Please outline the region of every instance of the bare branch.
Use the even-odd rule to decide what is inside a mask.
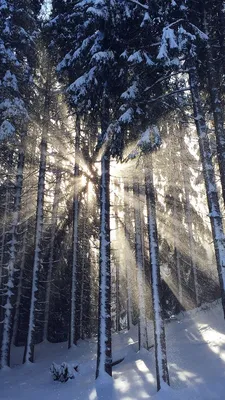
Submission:
[[[186,91],[190,91],[190,89],[188,86],[187,88],[179,89],[169,93],[163,95],[153,99],[151,99],[147,102],[150,103],[166,98],[164,97],[167,97],[173,95],[177,93],[185,92]]]
[[[131,2],[141,7],[146,10],[150,9],[148,7],[148,6],[141,3],[137,0],[128,0]]]

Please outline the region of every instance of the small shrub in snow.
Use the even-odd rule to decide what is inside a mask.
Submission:
[[[50,368],[50,372],[53,378],[53,380],[62,382],[66,382],[70,379],[74,379],[75,377],[75,372],[79,371],[77,366],[71,366],[64,362],[60,365],[57,364],[53,362]]]

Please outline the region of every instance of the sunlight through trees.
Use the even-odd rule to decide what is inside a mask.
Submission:
[[[35,362],[35,345],[41,342],[68,342],[68,348],[76,346],[79,339],[97,337],[97,355],[96,378],[100,381],[112,374],[113,360],[112,333],[138,325],[139,349],[154,347],[158,390],[169,381],[166,348],[165,323],[181,311],[191,309],[221,296],[225,314],[225,268],[224,209],[225,193],[224,84],[224,30],[225,24],[223,2],[163,1],[110,0],[58,1],[22,1],[0,0],[0,240],[0,317],[1,369],[10,365],[12,345],[24,346],[23,363]]]

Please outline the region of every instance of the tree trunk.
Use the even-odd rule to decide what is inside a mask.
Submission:
[[[166,344],[164,323],[162,306],[161,301],[161,283],[159,259],[158,239],[156,217],[156,210],[155,191],[153,177],[152,155],[150,154],[145,162],[145,174],[146,196],[148,223],[150,257],[151,275],[152,299],[154,319],[155,354],[156,365],[157,391],[162,387],[163,383],[169,384],[169,378],[167,364]]]
[[[4,213],[2,224],[1,244],[0,263],[0,290],[2,285],[3,271],[4,262],[5,248],[6,233],[7,223],[7,218],[9,210],[8,211],[9,203],[9,198],[10,196],[8,184],[7,184],[5,196]]]
[[[216,140],[217,152],[218,163],[219,167],[222,190],[224,205],[225,207],[225,139],[224,122],[224,118],[222,96],[220,86],[220,82],[222,81],[222,77],[218,76],[218,63],[220,63],[220,60],[216,60],[213,54],[212,46],[219,45],[219,40],[214,40],[213,44],[211,40],[211,35],[208,31],[208,26],[206,13],[204,13],[204,17],[205,31],[208,34],[209,38],[206,43],[207,59],[208,85],[214,121],[214,127]]]
[[[50,249],[49,250],[49,259],[47,279],[46,296],[45,302],[44,323],[43,337],[43,341],[47,341],[48,337],[49,314],[50,305],[51,287],[52,272],[54,263],[54,249],[55,237],[57,226],[57,222],[58,208],[60,193],[61,178],[62,176],[60,166],[58,166],[56,173],[56,180],[54,196],[52,213],[51,224]]]
[[[43,216],[44,194],[45,181],[46,165],[47,142],[43,136],[41,143],[40,150],[41,155],[40,159],[39,176],[38,185],[37,208],[36,216],[35,237],[34,259],[33,266],[32,286],[31,291],[31,300],[29,318],[29,322],[27,338],[24,355],[24,363],[34,362],[35,329],[36,323],[36,315],[37,297],[36,297],[38,290],[38,276],[40,268],[41,260],[41,245],[43,225]]]
[[[74,175],[75,179],[74,184],[73,212],[73,226],[72,249],[72,272],[71,295],[71,299],[70,322],[70,330],[69,335],[68,348],[72,347],[76,343],[77,337],[77,333],[75,328],[76,312],[76,308],[77,292],[76,288],[77,282],[77,273],[78,251],[78,228],[79,210],[80,206],[79,201],[79,189],[78,185],[79,185],[78,179],[79,175],[79,170],[78,155],[80,143],[80,120],[77,116],[76,125],[75,152],[75,160]]]
[[[86,207],[84,207],[83,220],[83,241],[82,250],[81,271],[81,279],[80,286],[81,284],[80,301],[80,311],[79,318],[80,322],[79,325],[80,331],[79,336],[83,341],[84,337],[84,311],[86,297],[85,294],[85,280],[90,278],[86,275],[88,271],[85,271],[85,254],[86,254],[88,250],[87,239],[87,234],[86,230],[87,226],[88,210],[88,197],[86,200]]]
[[[110,260],[110,156],[109,151],[106,150],[103,155],[101,161],[101,171],[100,194],[100,257],[99,286],[99,309],[98,332],[97,363],[96,378],[102,379],[105,373],[112,375],[111,337],[111,283]]]
[[[134,178],[133,193],[134,191],[134,201],[135,223],[135,236],[136,252],[137,274],[138,291],[139,313],[139,349],[143,347],[148,349],[147,336],[146,316],[145,297],[145,281],[144,258],[144,254],[143,231],[143,207],[140,202],[140,187],[138,182],[136,178]]]
[[[202,107],[198,84],[198,79],[195,66],[193,61],[191,61],[189,71],[189,79],[193,105],[196,128],[199,140],[200,155],[203,171],[210,219],[214,245],[221,292],[223,312],[225,318],[225,241],[223,229],[222,215],[221,214],[218,197],[218,193],[216,185],[214,168],[212,160],[212,156],[207,133],[207,129]]]
[[[1,351],[1,367],[3,368],[10,365],[10,351],[12,334],[13,314],[13,300],[15,293],[15,271],[17,251],[18,230],[18,226],[20,217],[21,199],[22,190],[23,182],[24,158],[24,136],[21,140],[21,147],[19,151],[18,160],[16,180],[15,191],[15,197],[13,211],[13,216],[11,232],[11,237],[9,251],[9,260],[7,268],[8,270],[8,280],[6,284],[6,299],[5,303],[3,307],[5,311],[4,315],[3,330],[2,346]]]
[[[116,278],[115,284],[116,288],[115,292],[116,314],[116,332],[118,332],[121,330],[120,321],[121,304],[120,303],[120,266],[121,262],[120,251],[120,247],[119,226],[119,212],[118,207],[119,209],[118,190],[119,184],[117,178],[114,183],[114,206],[115,228],[115,244],[116,242],[115,249],[115,262],[116,274],[115,278]]]
[[[51,68],[48,62],[46,77],[43,115],[42,130],[42,138],[40,146],[40,159],[39,170],[38,185],[37,204],[36,213],[35,236],[34,256],[33,267],[30,310],[29,315],[29,321],[26,345],[25,348],[23,362],[25,363],[34,362],[35,329],[36,327],[36,315],[38,284],[38,278],[41,262],[41,246],[43,226],[43,218],[44,196],[46,168],[47,144],[47,138],[49,126],[50,95],[51,87]]]
[[[133,312],[132,303],[132,285],[131,266],[132,264],[127,260],[126,253],[126,247],[124,249],[124,263],[126,266],[126,277],[127,305],[127,329],[129,330],[132,324],[132,316]],[[124,185],[124,222],[125,246],[126,246],[129,247],[130,243],[130,238],[129,229],[130,223],[129,206],[127,198],[129,198],[129,187],[128,185]]]
[[[116,262],[116,332],[119,332],[121,330],[120,321],[120,278],[119,267],[119,263],[117,259]]]
[[[17,344],[16,342],[18,334],[19,318],[20,310],[20,306],[22,293],[22,289],[23,275],[25,266],[26,250],[27,243],[28,229],[28,218],[25,223],[23,238],[22,249],[22,256],[20,264],[20,269],[19,280],[18,285],[16,302],[15,307],[15,312],[13,328],[12,341],[12,343],[16,345]]]

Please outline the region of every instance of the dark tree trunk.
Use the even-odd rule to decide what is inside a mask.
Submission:
[[[130,198],[129,194],[130,190],[129,185],[124,185],[124,234],[125,236],[124,261],[126,268],[126,281],[127,303],[127,329],[129,330],[132,324],[132,316],[133,312],[132,301],[132,284],[131,267],[132,265],[127,258],[127,249],[131,250],[130,249],[130,237],[129,228],[131,223],[130,219],[129,206],[128,199]]]
[[[58,166],[56,173],[56,180],[54,196],[52,213],[51,222],[51,227],[49,255],[48,269],[47,278],[45,306],[44,318],[43,341],[47,341],[48,337],[49,314],[50,308],[51,286],[53,266],[54,264],[54,254],[55,238],[57,226],[57,219],[58,209],[60,194],[60,190],[61,180],[62,176],[60,166]]]
[[[139,316],[139,348],[148,348],[147,337],[146,311],[145,302],[145,287],[146,289],[145,280],[145,273],[144,254],[143,231],[143,205],[141,205],[140,194],[140,187],[139,183],[135,177],[134,180],[133,188],[134,196],[134,203],[135,225],[135,244],[136,256],[137,274],[138,294]]]
[[[222,76],[223,72],[219,66],[221,62],[218,58],[217,52],[216,57],[213,51],[213,47],[219,47],[219,38],[212,38],[213,34],[208,28],[207,15],[205,11],[204,18],[205,32],[208,34],[209,38],[206,43],[207,59],[208,85],[214,121],[214,127],[216,140],[217,152],[218,163],[219,167],[222,190],[223,200],[225,206],[225,139],[223,103],[222,98],[221,88]],[[222,7],[221,6],[221,10],[217,11],[223,13]]]
[[[150,254],[151,281],[154,322],[155,352],[156,367],[157,387],[157,391],[161,388],[163,383],[169,384],[169,377],[167,365],[166,343],[165,334],[162,305],[161,302],[161,283],[159,259],[158,239],[156,217],[156,208],[155,191],[153,177],[152,155],[150,154],[148,158],[145,162],[145,174],[146,196],[147,207],[148,223],[149,244]]]
[[[38,297],[37,299],[39,281],[39,273],[41,262],[41,249],[43,225],[44,192],[45,190],[46,161],[47,153],[47,138],[49,127],[50,96],[51,86],[51,68],[49,62],[47,61],[48,64],[46,68],[46,78],[44,98],[42,129],[42,138],[40,146],[40,158],[39,169],[38,184],[37,205],[36,212],[35,235],[34,257],[33,266],[31,297],[27,337],[23,361],[25,363],[34,362],[34,357],[35,334],[36,328],[36,312]]]
[[[80,119],[81,118],[77,117],[76,124],[75,152],[75,156],[74,179],[75,177],[74,186],[73,211],[73,225],[72,248],[72,272],[71,295],[70,323],[70,330],[69,335],[68,348],[70,348],[73,344],[76,345],[77,336],[75,320],[76,321],[77,296],[77,284],[78,250],[78,233],[79,211],[80,207],[79,194],[79,185],[78,178],[80,174],[79,168],[80,134]]]
[[[101,159],[101,171],[100,194],[100,260],[99,283],[99,311],[98,332],[97,363],[96,378],[102,378],[106,372],[111,376],[112,374],[112,365],[111,342],[111,282],[110,259],[110,156],[109,151],[106,150]]]
[[[196,128],[199,140],[200,156],[202,165],[206,191],[209,212],[216,258],[222,301],[224,316],[225,318],[225,243],[222,217],[220,209],[216,184],[214,168],[212,160],[212,156],[208,137],[206,123],[202,107],[198,84],[198,79],[194,60],[191,60],[189,67],[189,79],[193,105]]]

